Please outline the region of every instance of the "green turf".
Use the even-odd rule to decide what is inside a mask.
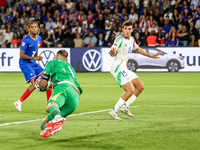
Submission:
[[[25,81],[22,73],[0,73],[0,149],[3,150],[57,150],[63,149],[68,150],[99,150],[103,149],[118,150],[200,150],[200,118],[200,73],[136,73],[143,82],[145,86],[145,90],[137,99],[132,106],[139,106],[130,108],[135,117],[130,118],[120,112],[119,116],[124,120],[120,121],[114,120],[108,115],[108,111],[101,112],[68,117],[66,122],[60,132],[48,138],[43,138],[39,136],[40,131],[40,121],[26,122],[19,124],[14,124],[2,126],[2,124],[23,121],[41,119],[48,115],[45,111],[46,103],[46,94],[41,92],[36,91],[23,103],[22,108],[23,112],[18,112],[12,103],[18,99],[28,86]],[[118,87],[117,83],[110,73],[77,73],[78,80],[84,90],[77,110],[71,115],[88,112],[111,109],[117,101],[123,92],[123,89]]]

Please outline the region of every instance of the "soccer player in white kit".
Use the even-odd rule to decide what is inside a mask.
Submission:
[[[144,86],[142,82],[138,76],[133,72],[127,69],[126,64],[131,53],[132,53],[132,49],[143,55],[149,57],[156,59],[163,52],[159,52],[154,55],[151,55],[145,51],[136,44],[135,39],[130,35],[133,31],[133,25],[131,21],[132,20],[127,20],[122,24],[122,28],[123,34],[119,35],[115,40],[113,44],[109,53],[112,57],[116,57],[115,58],[111,65],[111,73],[118,83],[120,87],[122,87],[125,91],[120,98],[114,107],[109,111],[109,115],[113,117],[114,119],[118,120],[122,120],[118,115],[118,111],[120,110],[124,113],[130,117],[134,117],[129,110],[129,107],[135,100],[143,90]]]

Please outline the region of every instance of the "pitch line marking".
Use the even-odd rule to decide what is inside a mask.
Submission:
[[[130,108],[139,107],[187,107],[185,108],[192,107],[200,107],[200,106],[160,106],[146,105],[142,105],[140,106],[130,106]],[[69,115],[68,117],[72,117],[77,116],[90,114],[102,112],[108,111],[111,109],[107,109],[105,110],[101,110],[97,111],[87,112],[76,114]],[[24,121],[14,122],[10,123],[0,124],[0,126],[12,125],[13,124],[18,124],[32,122],[40,121],[43,119],[35,119],[37,120],[32,120]]]
[[[76,114],[69,115],[68,117],[71,117],[83,115],[96,113],[103,112],[111,110],[112,109],[107,109],[105,110],[101,110],[97,111],[87,112]],[[43,119],[35,119],[37,120],[32,120],[24,121],[14,122],[10,123],[0,124],[0,126],[12,125],[13,124],[18,124],[30,122],[40,121]],[[139,106],[132,106],[129,108],[137,107],[141,107]]]

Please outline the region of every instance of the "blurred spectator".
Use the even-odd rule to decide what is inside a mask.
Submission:
[[[179,46],[179,41],[177,37],[176,38],[176,33],[174,32],[172,32],[171,37],[168,42],[167,42],[165,46],[174,47],[175,47]]]
[[[142,15],[142,19],[139,24],[139,28],[140,27],[143,32],[145,28],[147,23],[145,16],[146,15]]]
[[[155,47],[159,45],[158,43],[158,41],[159,43],[158,38],[155,31],[153,30],[149,33],[151,34],[147,37],[146,41],[147,39],[147,45],[150,47]]]
[[[85,27],[84,32],[82,35],[82,39],[84,39],[89,36],[89,32],[87,28],[86,29]]]
[[[98,37],[97,43],[97,47],[106,47],[107,45],[107,43],[104,39],[104,37],[103,33],[100,33]]]
[[[92,29],[94,24],[96,24],[96,20],[94,18],[90,24],[89,22],[89,30],[91,30]]]
[[[12,23],[13,19],[13,16],[12,16],[10,11],[8,11],[6,16],[4,17],[5,23],[8,23],[10,20]]]
[[[114,42],[115,38],[115,33],[113,31],[111,35],[108,39],[107,42],[107,47],[111,47]]]
[[[1,46],[2,45],[4,41],[4,37],[6,32],[5,27],[5,25],[1,25],[0,34],[0,48]]]
[[[58,32],[55,33],[56,42],[57,41],[63,42],[64,38],[63,32],[61,28],[60,29],[59,27]]]
[[[114,23],[113,26],[115,24],[116,27],[121,26],[123,22],[119,17],[119,15],[116,15],[113,23]]]
[[[193,24],[195,24],[195,20],[194,20],[191,12],[190,11],[187,15],[187,21],[186,21],[188,25],[191,23],[189,22],[193,22]],[[188,27],[189,27],[190,26],[188,26]]]
[[[162,4],[164,12],[165,11],[168,9],[166,8],[170,8],[170,1],[168,0],[164,0]]]
[[[57,47],[60,48],[64,47],[63,46],[62,42],[60,41],[57,42]]]
[[[159,13],[160,12],[162,15],[163,13],[163,9],[159,2],[157,0],[156,5],[154,9],[154,12],[155,14],[157,9]]]
[[[194,7],[194,9],[196,9],[198,5],[199,1],[200,0],[191,0],[190,5],[190,6],[193,5]]]
[[[89,21],[87,19],[87,15],[84,15],[84,18],[82,24],[85,24],[87,29],[89,26]]]
[[[200,33],[200,16],[199,14],[199,19],[197,20],[195,24],[195,28],[197,29],[199,35]]]
[[[182,28],[182,30],[178,31],[178,32],[177,36],[180,42],[181,46],[187,46],[188,45],[189,37],[189,31],[188,33],[186,25],[183,25]]]
[[[179,14],[177,9],[175,9],[174,8],[173,13],[172,19],[174,23],[175,25],[178,20],[178,14]]]
[[[169,22],[169,17],[166,17],[165,21],[164,22],[163,29],[166,33],[170,33],[169,32],[172,26]]]
[[[150,32],[154,30],[156,33],[157,34],[158,33],[158,29],[156,27],[155,23],[152,23],[152,27],[149,28],[149,33],[152,33]]]
[[[190,23],[190,29],[189,27],[190,33],[190,42],[191,40],[190,46],[193,46],[194,44],[194,40],[195,42],[197,35],[198,37],[198,33],[195,27],[194,28],[194,23],[192,20]]]
[[[92,31],[94,35],[95,36],[96,36],[99,30],[98,29],[96,24],[94,22],[93,26],[94,27],[89,30]]]
[[[94,10],[95,6],[95,3],[94,5],[93,0],[89,0],[89,2],[88,6],[90,10]]]
[[[142,31],[140,27],[139,29],[139,26],[137,22],[135,23],[134,24],[133,31],[133,35],[135,32],[139,32],[141,35]]]
[[[152,1],[150,0],[149,1],[149,3],[147,9],[148,14],[150,11],[150,10],[154,10],[156,8],[154,7],[156,6],[152,5]]]
[[[74,33],[77,28],[79,34],[80,32],[81,34],[81,30],[82,28],[80,26],[79,22],[77,20],[76,25],[73,29],[72,27],[72,33]]]
[[[141,46],[142,42],[142,38],[141,40],[139,32],[136,32],[134,37],[136,42],[138,46]]]
[[[28,21],[29,19],[33,21],[36,20],[35,15],[35,10],[33,9],[31,9],[30,13],[31,11],[31,15],[28,17]]]
[[[158,32],[158,40],[159,46],[165,46],[164,39],[163,35],[162,37],[162,32]]]
[[[143,7],[146,8],[148,7],[149,1],[150,0],[143,0]]]
[[[116,34],[115,37],[116,38],[123,33],[122,28],[122,26],[118,26],[118,29],[116,33],[114,34]]]
[[[122,8],[121,7],[119,1],[116,1],[114,6],[114,10],[117,9],[120,14]]]
[[[106,32],[105,40],[108,41],[109,37],[111,37],[113,32],[114,34],[115,32],[113,27],[111,27],[109,31]]]
[[[66,6],[68,10],[70,10],[72,6],[73,2],[71,0],[67,0]]]
[[[168,33],[166,33],[164,37],[164,43],[166,47],[169,43],[170,39],[170,38]]]
[[[12,29],[8,27],[7,30],[6,34],[5,32],[4,40],[3,40],[5,45],[6,45],[7,48],[10,48],[11,42],[13,38],[14,34],[11,30]]]
[[[27,4],[23,1],[25,0],[21,0],[19,5],[18,6],[19,10],[22,11],[23,10],[23,6],[27,7]]]
[[[183,0],[183,6],[181,8],[181,13],[183,13],[185,9],[189,9],[187,10],[190,11],[190,8],[187,4],[187,0]]]
[[[79,33],[76,35],[76,39],[75,37],[74,40],[75,46],[73,47],[82,47],[83,40],[82,39]]]
[[[124,7],[122,10],[121,16],[120,14],[120,18],[123,22],[124,21],[124,17],[125,15],[129,16],[129,15]]]
[[[195,8],[194,10],[194,5],[191,5],[190,8],[190,12],[192,13],[193,17],[196,12]]]
[[[82,47],[95,47],[97,44],[97,38],[92,34],[94,33],[90,31],[89,34],[89,36],[85,38],[83,42]]]
[[[144,37],[148,37],[150,34],[147,26],[144,30],[145,31],[141,34],[144,35],[146,36]],[[136,30],[136,32],[137,32],[137,31]]]
[[[98,17],[97,22],[96,20],[97,28],[100,29],[104,30],[105,29],[104,24],[105,21],[102,14],[101,13]]]
[[[56,32],[58,32],[58,28],[59,30],[62,26],[62,24],[60,18],[61,17],[56,17],[56,19],[54,23],[55,31]]]
[[[79,11],[78,20],[80,24],[82,24],[84,17],[83,11],[81,11],[83,10]]]
[[[51,17],[49,17],[48,20],[45,25],[45,28],[48,32],[52,27],[52,29],[56,29],[55,28],[54,22],[53,22]]]
[[[175,26],[172,26],[169,32],[169,36],[170,38],[172,34],[174,31],[177,37],[177,32]]]
[[[50,47],[57,47],[57,42],[53,28],[49,28],[51,29],[47,32],[48,34],[47,41],[47,45],[48,49]]]
[[[52,18],[52,21],[54,19],[50,12],[51,11],[47,11],[46,15],[44,16],[43,21],[44,23],[48,22],[50,17]]]
[[[105,24],[105,29],[106,31],[110,30],[114,23],[114,21],[113,14],[110,14],[109,17],[110,18],[106,20],[104,26]]]
[[[133,24],[138,21],[138,14],[134,12],[136,11],[132,8],[129,15],[129,19],[133,22]]]
[[[47,47],[48,42],[47,41],[48,34],[47,33],[44,27],[40,30],[40,34],[39,35],[41,36],[42,40],[42,47]]]
[[[165,20],[167,15],[169,18],[169,20],[173,20],[173,13],[170,12],[170,8],[168,8],[167,7],[166,12],[164,15],[164,18]]]
[[[10,47],[13,48],[17,48],[18,44],[20,40],[18,34],[16,33],[14,33],[13,39],[12,39]]]
[[[198,6],[196,10],[196,14],[195,12],[194,17],[194,18],[196,22],[199,18],[200,14],[200,6]]]

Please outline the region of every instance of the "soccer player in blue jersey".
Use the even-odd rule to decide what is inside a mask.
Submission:
[[[20,68],[24,75],[27,83],[31,82],[31,84],[22,95],[18,101],[14,102],[14,104],[16,108],[18,111],[22,111],[21,106],[22,102],[35,90],[34,81],[36,78],[36,77],[41,75],[44,73],[43,68],[36,63],[36,59],[38,61],[42,60],[42,57],[37,55],[38,51],[38,49],[40,46],[42,39],[37,33],[38,33],[39,29],[37,23],[33,22],[30,22],[28,25],[29,34],[23,38],[21,43],[20,50],[20,55],[19,64]],[[47,100],[48,100],[52,93],[51,89],[46,91],[47,95]]]

